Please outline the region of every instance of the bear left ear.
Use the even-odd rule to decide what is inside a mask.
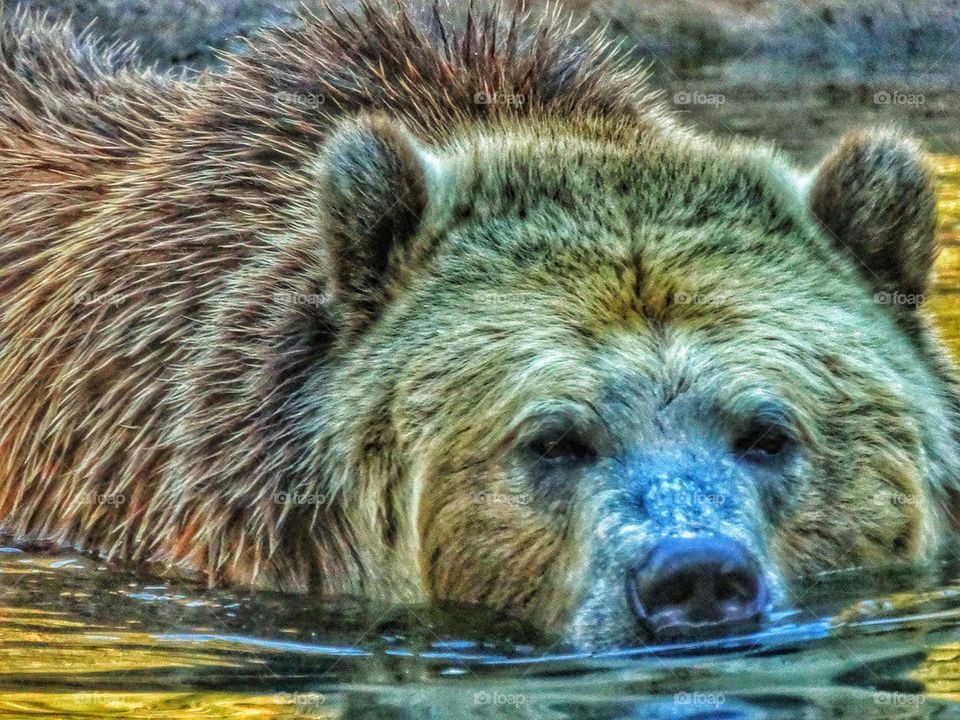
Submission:
[[[430,205],[437,163],[406,129],[393,120],[379,116],[348,120],[330,133],[321,151],[319,193],[320,217],[324,225],[334,295],[348,311],[346,321],[353,330],[361,329],[371,322],[390,297],[391,289],[415,255],[413,244]]]
[[[813,213],[830,235],[838,250],[850,255],[880,296],[905,298],[895,304],[916,307],[921,303],[930,279],[935,255],[935,197],[932,179],[921,150],[916,143],[887,130],[866,131],[849,133],[822,162],[814,175],[810,193],[810,202]]]

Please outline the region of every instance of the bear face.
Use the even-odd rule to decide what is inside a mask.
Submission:
[[[414,519],[405,530],[426,592],[434,598],[495,606],[587,647],[723,632],[753,621],[788,598],[804,577],[825,569],[926,559],[944,534],[946,490],[956,477],[955,394],[951,377],[916,307],[927,285],[933,254],[933,190],[915,146],[887,131],[852,135],[806,180],[770,150],[615,124],[526,123],[428,148],[392,121],[376,118],[349,122],[326,143],[319,194],[332,251],[343,274],[334,288],[357,328],[346,346],[334,385],[359,388],[347,400],[358,426],[390,426],[390,457],[410,475]],[[389,394],[375,397],[367,378],[374,366]]]

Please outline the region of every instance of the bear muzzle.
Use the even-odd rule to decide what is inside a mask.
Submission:
[[[686,537],[668,537],[658,541],[639,563],[628,571],[626,585],[628,603],[638,622],[654,641],[671,641],[706,638],[748,631],[759,624],[768,609],[771,594],[760,563],[743,544],[732,538],[720,534]]]

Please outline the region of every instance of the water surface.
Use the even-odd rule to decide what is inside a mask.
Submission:
[[[9,551],[0,552],[0,717],[113,717],[162,718],[207,717],[428,718],[495,717],[536,718],[670,718],[891,717],[960,717],[960,638],[960,562],[945,560],[919,573],[898,568],[871,575],[839,573],[819,579],[764,631],[748,636],[681,646],[636,648],[587,656],[506,638],[493,645],[452,635],[442,614],[392,608],[364,608],[349,602],[325,603],[271,593],[253,595],[147,581],[85,557]]]

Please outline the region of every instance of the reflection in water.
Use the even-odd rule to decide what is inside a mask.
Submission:
[[[943,701],[960,700],[960,561],[945,562],[920,574],[896,568],[871,575],[838,572],[818,579],[770,628],[754,635],[665,648],[638,648],[588,656],[520,643],[491,646],[452,634],[441,615],[397,608],[364,608],[350,602],[324,603],[272,594],[255,595],[142,581],[87,558],[8,552],[0,556],[0,717],[93,717],[182,718],[186,717],[345,718],[747,718],[826,717],[887,718],[947,716],[955,709]]]

